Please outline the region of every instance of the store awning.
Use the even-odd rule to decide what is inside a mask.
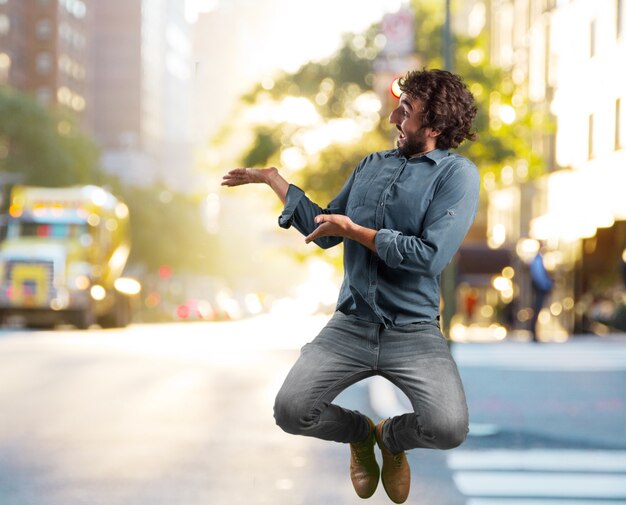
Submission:
[[[457,255],[456,259],[457,271],[457,275],[461,276],[472,275],[490,275],[499,274],[504,267],[511,265],[512,251],[506,248],[496,249],[490,249],[486,244],[462,245]]]

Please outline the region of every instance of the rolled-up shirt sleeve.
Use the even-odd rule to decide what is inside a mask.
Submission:
[[[313,232],[318,225],[313,221],[317,215],[325,213],[334,213],[329,208],[323,209],[317,204],[311,201],[301,189],[294,185],[290,185],[287,194],[284,208],[278,220],[279,224],[282,228],[289,228],[292,226],[299,231],[302,235],[306,236]],[[342,237],[320,237],[313,242],[322,248],[328,248],[338,244],[342,241]]]
[[[280,227],[287,229],[292,226],[305,236],[313,232],[318,225],[314,222],[314,218],[318,215],[323,214],[345,214],[346,205],[352,186],[354,179],[354,172],[350,178],[346,181],[337,196],[329,203],[327,208],[322,208],[307,197],[303,190],[292,184],[289,186],[284,207],[278,219],[278,223]],[[331,236],[332,237],[320,237],[313,242],[323,249],[332,247],[342,242],[344,238]]]
[[[304,191],[294,185],[290,184],[287,192],[285,205],[283,210],[278,219],[278,223],[280,227],[287,229],[292,226],[295,211],[302,198],[305,196]]]
[[[443,183],[429,207],[424,220],[421,236],[407,236],[395,230],[381,228],[375,236],[375,245],[378,256],[388,267],[403,269],[430,276],[439,275],[455,254],[474,220],[478,207],[479,185],[479,175],[474,165],[469,163],[461,166]]]
[[[376,233],[375,240],[375,245],[377,254],[382,261],[390,267],[395,268],[401,264],[403,257],[398,246],[398,240],[401,235],[401,233],[395,230],[385,229],[381,229]]]

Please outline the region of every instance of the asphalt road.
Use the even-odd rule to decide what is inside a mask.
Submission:
[[[348,447],[285,434],[273,424],[272,400],[302,344],[314,337],[326,318],[277,318],[268,316],[240,322],[132,326],[125,330],[109,330],[36,332],[3,330],[0,334],[0,505],[277,505],[390,504],[381,486],[373,498],[364,502],[354,495],[348,476]],[[616,337],[599,339],[576,338],[565,344],[538,345],[517,343],[455,345],[453,349],[463,375],[472,421],[468,442],[453,451],[411,451],[409,458],[414,476],[409,503],[435,505],[592,505],[626,503],[626,338]],[[387,382],[378,379],[365,381],[344,392],[336,402],[362,411],[377,419],[403,410],[405,401]]]

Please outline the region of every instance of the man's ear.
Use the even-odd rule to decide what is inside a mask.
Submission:
[[[434,138],[438,137],[441,133],[441,130],[437,129],[433,129],[431,128],[430,130],[429,137]]]

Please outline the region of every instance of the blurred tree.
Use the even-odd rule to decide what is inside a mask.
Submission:
[[[83,134],[69,114],[60,110],[49,110],[43,107],[31,96],[7,87],[0,87],[0,172],[20,174],[21,182],[27,184],[49,186],[61,186],[74,184],[99,183],[100,177],[97,169],[98,151],[94,143]]]
[[[543,174],[545,167],[545,161],[541,154],[541,149],[534,146],[535,139],[552,133],[555,127],[549,113],[540,106],[532,105],[521,86],[514,83],[510,73],[491,65],[488,61],[488,35],[484,32],[477,37],[456,36],[455,71],[461,74],[475,96],[478,108],[475,129],[478,135],[477,141],[463,143],[457,151],[475,162],[479,168],[483,177],[499,180],[505,167],[510,167],[521,180],[534,178]]]
[[[253,126],[252,145],[244,152],[239,161],[240,166],[278,165],[287,171],[290,179],[306,188],[308,193],[323,205],[335,194],[363,156],[372,151],[390,148],[389,129],[381,123],[378,113],[367,108],[367,102],[378,101],[372,92],[375,75],[373,63],[380,50],[380,40],[377,27],[373,26],[363,34],[345,35],[343,45],[334,57],[324,61],[306,63],[296,73],[279,75],[271,86],[260,84],[242,98],[244,103],[253,107],[269,100],[277,104],[287,96],[305,98],[320,117],[312,124],[300,125],[301,117],[295,116],[289,121],[277,122],[272,118],[272,127],[262,123]],[[358,132],[350,139],[332,138],[332,121],[338,118],[348,120],[351,124],[344,126]],[[285,164],[283,154],[291,149],[297,150],[306,159],[302,169]],[[307,137],[321,137],[322,148],[309,147]],[[227,126],[222,133],[232,129]]]
[[[463,144],[458,151],[474,161],[483,175],[497,182],[504,167],[512,167],[521,178],[531,178],[543,174],[544,161],[533,147],[533,140],[551,131],[553,126],[547,113],[530,105],[523,89],[514,83],[510,74],[491,65],[488,56],[488,33],[484,29],[478,37],[456,35],[454,45],[454,71],[462,76],[476,97],[479,111],[475,125],[479,140]],[[282,167],[294,182],[302,185],[322,205],[331,199],[363,156],[373,151],[392,147],[393,130],[389,128],[387,119],[376,115],[375,124],[370,128],[362,128],[360,135],[349,142],[338,139],[329,139],[327,146],[316,151],[304,148],[302,140],[308,129],[320,126],[300,127],[292,121],[273,122],[271,128],[266,123],[253,125],[252,144],[240,159],[242,166],[276,165]],[[294,73],[280,75],[271,86],[259,85],[243,98],[244,103],[253,107],[270,99],[277,103],[288,95],[307,99],[315,108],[323,123],[335,118],[360,119],[353,105],[364,94],[372,90],[376,75],[375,62],[381,48],[378,26],[374,25],[364,33],[345,36],[343,45],[336,55],[326,61],[307,63]],[[440,2],[433,0],[413,0],[416,39],[414,48],[418,60],[424,68],[441,68],[443,64],[443,32],[444,10]],[[291,171],[283,155],[291,148],[296,148],[304,158],[300,168]],[[237,127],[231,131],[241,133]]]
[[[261,127],[256,131],[254,143],[250,148],[246,155],[242,159],[243,166],[247,167],[260,166],[265,164],[280,147],[280,143],[278,140],[280,133],[273,129]]]
[[[212,274],[215,267],[211,259],[211,252],[216,246],[216,239],[206,231],[202,217],[202,203],[199,196],[173,192],[163,187],[156,186],[148,187],[133,187],[123,186],[114,181],[109,181],[114,193],[120,196],[128,206],[131,218],[131,255],[129,259],[131,263],[140,264],[147,272],[156,273],[163,264],[170,266],[175,274],[187,273]]]
[[[99,154],[97,147],[80,129],[68,112],[58,109],[52,110],[44,108],[32,96],[7,87],[0,87],[0,174],[16,174],[10,182],[53,187],[80,184],[98,184],[109,188],[129,206],[131,221],[131,252],[130,263],[139,264],[148,272],[156,272],[163,265],[170,265],[176,273],[187,272],[211,273],[213,266],[209,256],[214,242],[204,227],[200,196],[173,193],[162,187],[135,188],[123,185],[120,180],[101,171],[98,164]]]

